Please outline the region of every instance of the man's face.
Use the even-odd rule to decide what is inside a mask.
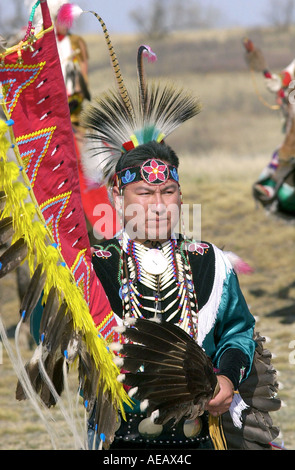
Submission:
[[[135,239],[142,242],[146,240],[157,241],[164,241],[169,238],[179,220],[181,200],[179,188],[178,184],[172,180],[169,180],[164,183],[157,185],[150,184],[143,181],[132,183],[126,186],[123,193],[123,201],[124,221],[124,226],[130,238]],[[114,197],[117,209],[118,209],[119,190],[115,186],[114,191]]]

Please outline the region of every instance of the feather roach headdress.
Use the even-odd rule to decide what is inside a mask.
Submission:
[[[101,24],[105,35],[118,87],[118,90],[108,91],[94,101],[85,111],[83,117],[83,125],[89,130],[85,137],[86,143],[86,151],[83,159],[85,175],[92,182],[100,185],[113,183],[116,166],[122,154],[138,146],[152,141],[161,142],[181,124],[200,112],[200,105],[198,100],[185,91],[176,89],[173,85],[163,84],[165,85],[155,84],[149,86],[145,83],[143,67],[143,58],[147,57],[149,61],[155,61],[156,57],[149,46],[143,45],[139,47],[137,57],[138,91],[134,97],[130,95],[124,84],[119,65],[104,22],[95,12],[90,12],[95,15]],[[61,7],[57,20],[61,23],[71,25],[74,19],[83,12],[78,6],[68,4]]]

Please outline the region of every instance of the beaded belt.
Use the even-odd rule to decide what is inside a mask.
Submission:
[[[122,419],[121,424],[115,435],[114,444],[124,443],[145,444],[156,446],[169,446],[193,444],[196,448],[202,443],[210,440],[206,416],[203,415],[193,420],[186,420],[182,419],[176,426],[169,424],[163,425],[155,425],[146,415],[137,413],[126,413],[126,420]]]

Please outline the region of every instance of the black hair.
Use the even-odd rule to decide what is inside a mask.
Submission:
[[[150,143],[140,145],[129,151],[123,154],[119,160],[116,166],[116,173],[126,168],[132,167],[140,165],[149,159],[154,158],[161,160],[178,168],[179,162],[178,157],[172,148],[167,145],[163,143],[159,143],[155,141],[148,142]]]

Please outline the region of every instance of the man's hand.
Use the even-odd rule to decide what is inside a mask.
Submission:
[[[234,392],[234,388],[232,382],[226,376],[219,375],[217,377],[220,389],[218,393],[214,398],[209,401],[206,408],[210,414],[214,416],[218,416],[228,411],[230,407],[233,397]]]

